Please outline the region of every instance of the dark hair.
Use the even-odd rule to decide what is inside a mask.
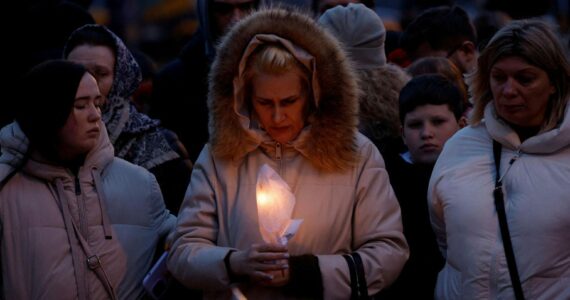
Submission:
[[[465,41],[470,41],[476,44],[476,33],[468,15],[465,10],[458,6],[440,6],[432,8],[426,10],[419,15],[409,24],[401,35],[400,44],[403,49],[413,58],[415,58],[415,52],[422,44],[427,43],[433,50],[445,50],[450,52],[457,48]]]
[[[66,60],[49,60],[32,68],[22,79],[20,83],[22,94],[22,98],[17,106],[16,115],[16,120],[30,141],[30,146],[38,150],[47,156],[53,156],[54,154],[58,131],[64,126],[72,109],[80,81],[87,71],[84,66]]]
[[[114,57],[116,57],[118,51],[115,39],[112,35],[107,29],[102,26],[91,26],[87,25],[80,28],[74,31],[70,36],[65,47],[64,52],[64,58],[67,58],[70,52],[75,48],[82,45],[105,46],[111,49],[113,53]]]
[[[37,64],[45,60],[61,58],[61,53],[67,40],[72,32],[76,29],[86,24],[95,24],[95,21],[89,11],[73,2],[67,1],[62,1],[58,4],[53,3],[56,1],[42,1],[43,3],[30,9],[29,16],[30,29],[24,30],[29,34],[21,33],[21,35],[29,37],[25,41],[26,47],[30,47],[33,61],[26,70],[27,71]]]
[[[468,100],[468,95],[467,86],[464,80],[461,70],[450,60],[444,57],[424,57],[415,61],[407,68],[407,72],[413,77],[426,74],[440,74],[456,84],[463,95],[464,108],[471,106]]]
[[[451,81],[442,75],[436,74],[427,74],[415,77],[406,84],[401,90],[399,98],[399,114],[401,123],[404,124],[405,116],[410,112],[414,110],[419,106],[431,104],[432,105],[447,105],[458,121],[464,113],[463,96],[459,88]]]

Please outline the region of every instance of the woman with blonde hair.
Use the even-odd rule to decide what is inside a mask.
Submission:
[[[448,141],[437,162],[431,178],[428,196],[432,221],[446,264],[439,274],[435,295],[438,299],[570,299],[570,206],[568,202],[568,187],[570,183],[570,112],[568,108],[570,65],[556,36],[547,24],[534,20],[514,21],[497,32],[479,57],[477,71],[468,78],[475,105],[472,116],[472,125],[460,131]]]
[[[223,38],[210,75],[210,140],[196,162],[188,192],[181,208],[175,238],[168,258],[168,267],[177,279],[188,287],[203,289],[206,298],[225,298],[230,296],[230,287],[235,284],[249,299],[313,298],[340,299],[371,296],[395,281],[408,255],[407,244],[403,236],[400,211],[380,154],[375,146],[357,130],[358,91],[355,77],[338,42],[316,24],[310,16],[277,8],[259,10],[241,21]],[[304,219],[298,230],[286,245],[262,239],[256,199],[256,180],[259,169],[265,165],[273,168],[289,187],[296,201],[291,213],[291,219]]]

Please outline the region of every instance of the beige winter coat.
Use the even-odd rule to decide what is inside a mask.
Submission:
[[[317,255],[326,299],[349,299],[351,291],[349,269],[342,255],[356,251],[362,256],[369,294],[374,294],[395,280],[408,256],[407,245],[403,236],[399,206],[390,185],[381,155],[371,142],[356,131],[357,115],[357,90],[354,76],[337,42],[315,25],[310,17],[275,9],[254,14],[237,25],[223,40],[211,73],[210,96],[211,141],[202,152],[195,165],[190,185],[180,211],[175,240],[169,257],[168,266],[177,278],[187,286],[204,290],[207,298],[229,298],[229,280],[223,259],[231,249],[244,249],[263,241],[259,230],[255,192],[257,171],[264,163],[274,168],[289,185],[296,198],[296,204],[292,217],[304,220],[297,234],[289,241],[288,248],[291,255],[312,254]],[[253,35],[259,32],[272,33],[287,39],[305,49],[315,57],[322,91],[318,111],[297,139],[285,145],[274,142],[264,131],[243,126],[234,108],[233,88],[232,83],[241,54]],[[242,284],[240,288],[249,299],[273,299],[286,298],[281,289]]]

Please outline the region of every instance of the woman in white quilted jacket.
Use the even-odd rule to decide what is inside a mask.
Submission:
[[[447,261],[438,278],[435,295],[439,299],[570,299],[570,133],[569,84],[570,66],[564,50],[553,31],[544,23],[533,20],[514,21],[497,32],[478,58],[478,70],[468,79],[475,105],[472,117],[472,125],[460,131],[448,141],[437,162],[431,178],[428,196],[432,223],[441,249]]]

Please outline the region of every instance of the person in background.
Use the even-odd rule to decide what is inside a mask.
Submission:
[[[407,245],[402,232],[400,211],[380,154],[375,146],[357,130],[358,89],[355,76],[338,41],[318,25],[310,15],[278,8],[259,10],[241,21],[222,39],[211,73],[209,101],[211,126],[210,140],[196,162],[188,192],[181,209],[173,244],[169,253],[168,266],[174,277],[189,287],[203,289],[205,298],[228,297],[233,284],[249,299],[300,298],[348,299],[352,295],[371,296],[395,281],[408,255]],[[279,243],[265,243],[260,233],[256,195],[256,180],[259,169],[263,164],[273,168],[288,185],[296,199],[291,218],[304,220],[299,229],[286,246]]]
[[[361,4],[350,4],[346,6],[337,6],[328,10],[319,18],[318,23],[338,38],[352,61],[358,77],[358,82],[361,92],[359,98],[359,130],[370,139],[379,149],[382,153],[388,146],[401,141],[400,122],[398,116],[398,97],[401,89],[410,78],[403,69],[393,64],[387,64],[384,48],[386,33],[382,20],[374,11]]]
[[[0,84],[2,90],[12,89],[23,76],[34,66],[48,59],[59,59],[66,41],[72,31],[86,24],[94,24],[95,20],[86,7],[79,6],[75,1],[60,0],[56,1],[22,1],[10,3],[3,9],[11,16],[9,26],[10,30],[6,30],[4,38],[10,46],[5,48],[7,59],[3,66],[3,71],[9,74]],[[0,128],[13,122],[16,107],[14,101],[6,97],[0,101],[2,108],[0,112]],[[11,7],[12,3],[18,7]]]
[[[461,131],[448,141],[435,166],[430,182],[428,196],[431,221],[441,250],[446,262],[438,277],[435,294],[437,299],[514,299],[523,296],[529,299],[569,299],[570,293],[570,229],[568,188],[570,184],[570,110],[568,106],[570,95],[570,65],[560,42],[549,26],[536,20],[512,21],[496,33],[482,52],[478,60],[477,71],[467,78],[475,102],[470,126]],[[506,227],[500,226],[499,215],[504,216]],[[515,291],[517,274],[522,287]]]
[[[141,70],[141,82],[138,87],[135,91],[132,96],[132,100],[138,112],[148,115],[150,107],[150,102],[152,94],[154,77],[155,77],[158,69],[157,63],[148,55],[142,51],[135,49],[134,51],[130,50]]]
[[[399,110],[402,129],[402,138],[409,151],[401,153],[389,153],[385,155],[386,167],[402,211],[404,233],[410,247],[410,257],[397,281],[382,294],[381,299],[433,299],[434,289],[438,272],[443,266],[444,261],[439,251],[435,236],[430,223],[427,202],[427,189],[433,167],[447,140],[465,125],[463,95],[457,86],[447,78],[437,74],[427,74],[415,77],[405,85],[400,94]]]
[[[185,150],[177,140],[175,135],[162,127],[159,121],[137,111],[131,99],[132,95],[139,86],[141,79],[141,73],[140,68],[132,54],[120,39],[103,25],[86,25],[79,28],[72,33],[64,49],[64,58],[85,65],[96,78],[105,101],[102,107],[102,117],[117,156],[151,171],[157,178],[166,202],[167,208],[176,214],[183,199],[191,175],[191,163],[185,155]]]
[[[178,57],[164,66],[155,77],[152,94],[149,115],[160,120],[165,127],[175,132],[179,137],[182,143],[188,151],[191,160],[195,161],[203,147],[208,142],[208,109],[207,105],[208,79],[211,64],[216,55],[215,45],[222,36],[238,21],[265,2],[264,0],[197,0],[196,4],[199,23],[199,29],[185,46]]]
[[[327,10],[335,7],[340,5],[345,6],[351,3],[361,3],[367,7],[371,9],[375,9],[375,0],[311,0],[311,7],[314,13],[318,16],[322,15]]]
[[[482,51],[488,42],[500,28],[504,26],[509,23],[512,19],[508,15],[508,14],[499,10],[483,10],[478,12],[476,16],[473,19],[473,24],[475,27],[477,34],[477,50]],[[488,0],[487,3],[491,3]]]
[[[460,90],[463,96],[463,102],[465,110],[464,115],[467,117],[473,105],[469,101],[467,85],[466,85],[463,74],[455,64],[450,60],[448,58],[432,56],[433,57],[427,57],[421,58],[412,63],[406,70],[411,75],[414,77],[425,74],[438,74],[442,75],[451,81],[455,83]]]
[[[478,52],[476,45],[477,37],[475,29],[466,11],[458,6],[441,6],[428,9],[424,11],[413,19],[413,20],[405,29],[400,38],[400,46],[404,51],[408,60],[402,59],[401,67],[408,67],[409,64],[420,58],[430,56],[439,56],[448,58],[464,73],[472,72],[476,67]],[[392,58],[391,53],[388,58]]]
[[[62,60],[49,60],[35,67],[24,77],[20,90],[23,94],[16,115],[16,121],[0,130],[0,144],[2,151],[0,158],[0,197],[2,289],[4,299],[141,299],[144,295],[142,283],[143,277],[150,268],[159,242],[165,238],[175,226],[175,217],[166,210],[158,185],[152,174],[142,168],[115,157],[101,117],[100,105],[104,102],[96,80],[82,65]]]

